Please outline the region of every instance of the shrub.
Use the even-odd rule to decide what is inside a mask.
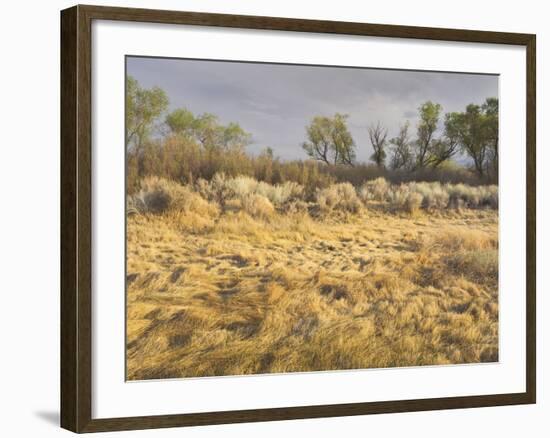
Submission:
[[[447,265],[454,271],[461,275],[465,275],[478,282],[494,281],[498,281],[498,251],[495,249],[482,250],[461,252],[452,255],[447,258]]]
[[[462,199],[450,196],[448,207],[456,210],[461,210],[466,206],[464,200]]]
[[[293,200],[286,203],[283,208],[284,213],[291,214],[307,214],[309,211],[309,205],[307,202],[300,200]]]
[[[499,195],[498,186],[494,185],[484,186],[479,188],[481,192],[480,200],[481,206],[485,206],[489,207],[493,209],[498,209],[499,201]]]
[[[252,187],[256,187],[257,183],[253,178],[242,176],[235,178],[229,178],[223,173],[216,173],[210,181],[199,179],[195,185],[195,188],[203,198],[217,203],[224,207],[227,202],[232,199],[240,199],[252,192]]]
[[[411,189],[412,184],[401,184],[400,186],[388,191],[387,197],[391,207],[397,211],[404,211],[412,214],[418,211],[422,207],[423,198],[421,194]]]
[[[234,193],[229,184],[228,183],[228,179],[224,173],[216,173],[212,179],[209,182],[205,180],[199,180],[197,184],[197,189],[203,198],[212,201],[217,202],[220,206],[224,207],[226,202],[234,197]]]
[[[168,208],[170,204],[170,197],[164,190],[154,190],[146,191],[142,189],[138,194],[134,196],[133,204],[138,212],[143,213],[152,213],[159,214],[165,212]]]
[[[299,184],[294,182],[289,181],[282,184],[271,185],[261,181],[256,187],[255,193],[267,197],[275,206],[283,206],[287,201],[300,199],[304,191],[303,187]]]
[[[218,200],[212,190],[212,181],[210,182],[202,178],[199,178],[195,183],[195,189],[204,199],[218,202]]]
[[[274,215],[275,210],[272,204],[269,199],[261,195],[255,194],[249,194],[244,196],[241,201],[243,210],[251,216],[255,218],[268,219]]]
[[[210,217],[217,215],[219,211],[217,206],[210,203],[194,192],[190,188],[168,180],[156,177],[148,177],[141,181],[141,187],[139,192],[130,199],[129,203],[132,208],[132,212],[159,214],[165,213],[169,210],[183,212],[191,212],[204,215]]]
[[[316,194],[316,201],[321,211],[329,211],[334,208],[338,201],[337,191],[335,189],[333,185],[325,189],[318,190]]]
[[[217,202],[223,206],[231,199],[243,199],[248,196],[254,194],[262,196],[268,199],[274,206],[283,207],[285,203],[303,198],[304,188],[300,184],[290,181],[280,184],[272,185],[262,181],[258,182],[253,178],[241,175],[233,178],[228,178],[223,174],[216,174],[210,182],[201,179],[196,184],[196,190],[205,198]]]
[[[140,209],[141,205],[139,201],[137,200],[135,196],[127,196],[126,201],[126,214],[129,215],[135,215],[141,213]]]
[[[379,177],[375,179],[364,184],[363,188],[366,192],[368,196],[369,193],[373,200],[380,201],[386,201],[389,194],[390,185],[384,177]]]
[[[316,200],[319,206],[320,210],[326,212],[336,210],[345,211],[355,213],[361,209],[362,205],[353,186],[349,183],[339,183],[318,191],[316,195]]]
[[[228,177],[223,173],[216,173],[210,181],[203,179],[196,180],[194,184],[182,185],[174,181],[156,177],[148,177],[141,180],[139,192],[127,198],[127,214],[146,213],[160,214],[169,210],[202,213],[211,217],[218,214],[220,207],[225,210],[241,210],[245,201],[249,206],[256,194],[269,201],[270,206],[284,212],[307,212],[312,204],[306,188],[299,183],[288,181],[274,185],[243,175]],[[421,208],[427,209],[464,208],[489,208],[498,209],[498,186],[470,186],[463,184],[447,184],[443,185],[438,182],[416,182],[402,183],[398,186],[389,184],[383,177],[363,183],[357,192],[350,183],[338,183],[316,190],[313,199],[323,213],[335,210],[356,213],[371,199],[388,203],[393,210],[412,213]]]
[[[243,198],[248,195],[253,193],[257,190],[258,183],[255,179],[247,176],[238,176],[233,178],[227,179],[225,183],[228,189],[232,192],[233,196],[239,198]]]
[[[453,206],[461,203],[465,206],[471,208],[477,208],[480,203],[480,190],[478,187],[474,187],[463,184],[458,184],[454,185],[448,184],[445,187],[450,197],[450,202]]]
[[[369,200],[370,200],[372,196],[368,183],[363,183],[361,187],[359,188],[358,193],[359,198],[365,203]]]
[[[412,192],[411,191],[406,198],[405,205],[405,210],[411,214],[417,212],[420,208],[422,204],[423,199],[421,195],[418,193]]]
[[[449,194],[445,188],[438,182],[421,182],[419,183],[410,183],[411,189],[422,196],[422,207],[428,209],[436,208],[443,209],[447,207],[449,203]]]
[[[402,185],[392,187],[388,192],[388,201],[390,205],[393,209],[400,210],[404,210],[407,198],[411,192],[409,186],[406,184],[400,184]]]

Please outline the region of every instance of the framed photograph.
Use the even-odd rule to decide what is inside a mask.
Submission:
[[[535,403],[535,35],[480,31],[88,6],[76,6],[61,12],[61,424],[76,433]]]

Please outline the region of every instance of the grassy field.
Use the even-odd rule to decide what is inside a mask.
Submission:
[[[168,186],[169,195],[147,210],[130,207],[127,225],[127,375],[130,380],[227,375],[487,362],[498,361],[498,209],[487,208],[435,208],[424,200],[402,202],[404,207],[396,211],[386,199],[396,199],[405,188],[395,188],[394,192],[377,194],[374,184],[368,188],[370,194],[337,193],[336,200],[319,193],[315,205],[296,200],[280,205],[250,190],[223,199],[199,184],[193,188]],[[346,208],[337,208],[344,197]],[[450,207],[452,199],[445,197],[445,204]]]

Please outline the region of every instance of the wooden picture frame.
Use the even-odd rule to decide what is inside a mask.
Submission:
[[[76,432],[91,432],[296,419],[494,406],[536,403],[536,260],[535,237],[536,205],[536,170],[535,143],[536,79],[535,75],[536,35],[526,34],[310,20],[283,18],[88,6],[80,5],[61,11],[61,427]],[[92,191],[91,120],[92,112],[91,72],[92,68],[91,27],[93,20],[107,20],[302,32],[497,44],[525,46],[526,50],[526,91],[527,199],[526,273],[526,392],[518,393],[324,405],[170,415],[92,419],[92,254]]]

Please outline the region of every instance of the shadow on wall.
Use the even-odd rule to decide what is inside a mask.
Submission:
[[[39,418],[45,422],[55,426],[59,426],[60,424],[60,415],[58,411],[37,411],[36,413],[35,411],[35,416]]]

